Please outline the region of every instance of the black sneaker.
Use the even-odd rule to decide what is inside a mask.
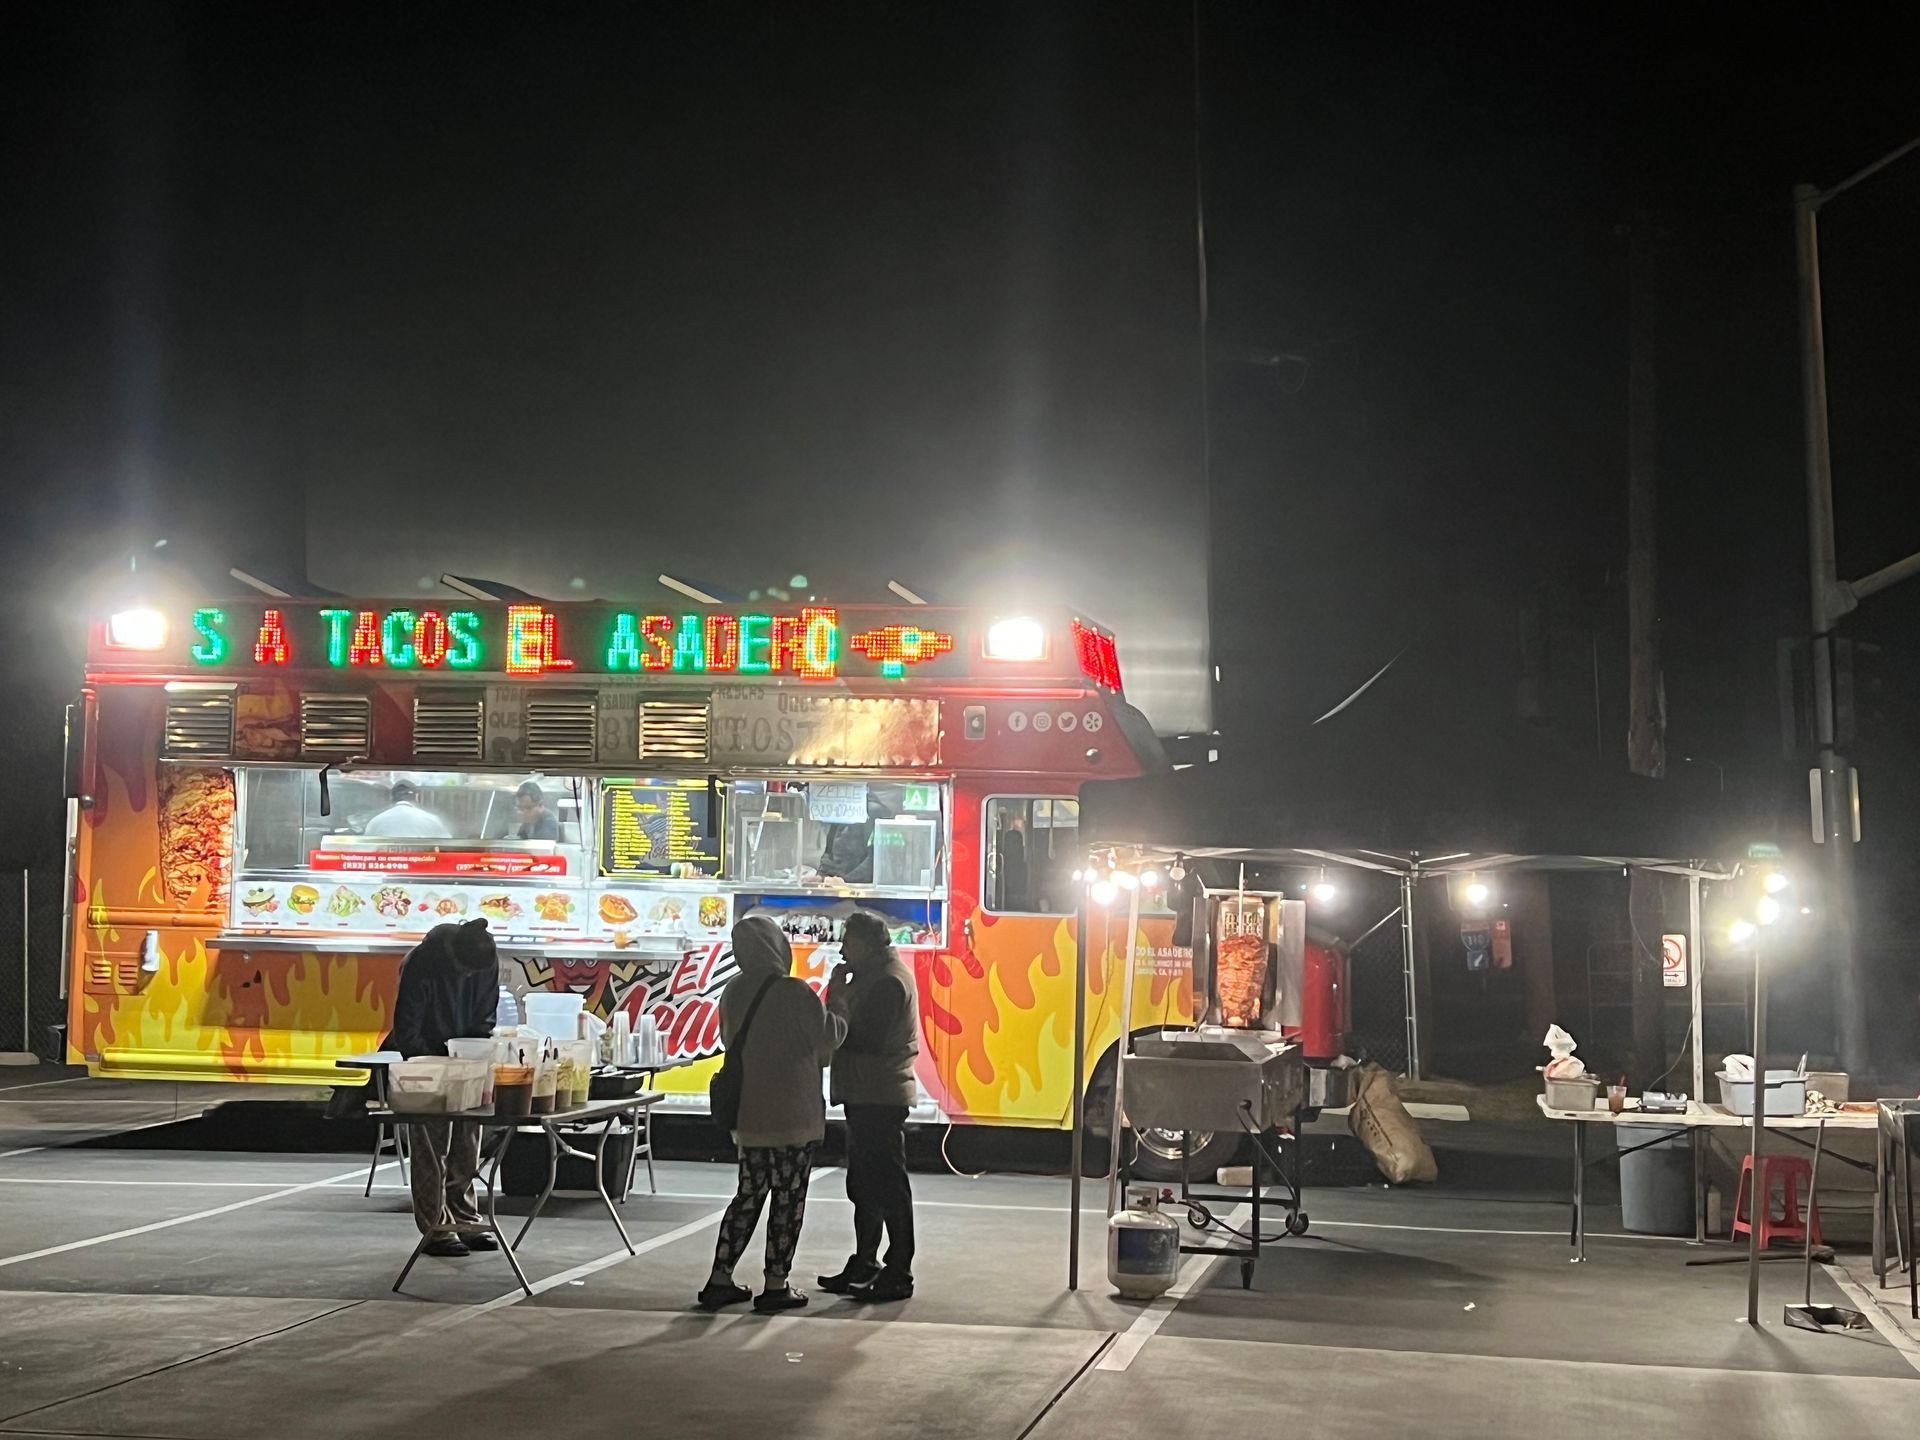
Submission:
[[[423,1253],[429,1256],[448,1258],[467,1257],[471,1252],[468,1245],[457,1235],[447,1235],[431,1238],[423,1248]]]
[[[471,1252],[496,1252],[500,1247],[499,1241],[491,1232],[483,1231],[464,1234],[460,1238]]]
[[[884,1269],[876,1279],[869,1284],[856,1287],[849,1292],[854,1300],[861,1303],[893,1303],[911,1299],[914,1293],[914,1283],[912,1275],[890,1269]]]
[[[710,1281],[698,1294],[697,1303],[702,1309],[713,1311],[748,1301],[753,1295],[749,1289],[735,1284]]]
[[[870,1284],[882,1274],[881,1267],[877,1262],[862,1260],[857,1257],[850,1257],[840,1273],[816,1277],[819,1288],[826,1292],[843,1296],[858,1286]]]
[[[808,1304],[808,1295],[789,1286],[777,1291],[766,1291],[754,1298],[753,1307],[757,1313],[769,1314],[802,1308]]]

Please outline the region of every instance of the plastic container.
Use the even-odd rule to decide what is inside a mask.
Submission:
[[[1767,1070],[1765,1080],[1766,1096],[1764,1113],[1769,1116],[1797,1117],[1805,1114],[1806,1104],[1807,1080],[1793,1070]],[[1724,1072],[1717,1072],[1720,1089],[1722,1107],[1734,1115],[1751,1116],[1753,1112],[1753,1082],[1732,1079]]]
[[[530,1114],[534,1071],[531,1065],[500,1063],[494,1067],[495,1094],[494,1111],[497,1116],[518,1116]]]
[[[556,1039],[569,1040],[577,1038],[579,1033],[579,1019],[584,1003],[583,997],[576,994],[532,991],[526,995],[525,1028]]]
[[[496,1029],[512,1029],[520,1024],[519,1006],[510,987],[499,986],[496,1016]]]
[[[1619,1162],[1623,1227],[1630,1232],[1669,1236],[1690,1236],[1694,1229],[1692,1153],[1686,1128],[1633,1125],[1619,1126],[1616,1136],[1621,1152]]]
[[[559,1065],[557,1058],[544,1055],[533,1067],[531,1099],[531,1114],[551,1114],[556,1108],[556,1100]]]
[[[389,1105],[397,1114],[450,1113],[483,1108],[482,1098],[490,1067],[486,1062],[468,1059],[429,1057],[402,1062],[390,1067],[388,1074]]]
[[[1583,1112],[1593,1110],[1598,1092],[1598,1082],[1591,1075],[1572,1078],[1545,1077],[1545,1095],[1548,1108],[1556,1110]]]
[[[564,1043],[560,1048],[560,1079],[556,1089],[556,1109],[574,1108],[585,1103],[589,1096],[595,1046],[594,1042],[582,1039]]]
[[[494,1066],[500,1047],[496,1039],[490,1037],[479,1039],[450,1039],[447,1043],[448,1054],[453,1058],[483,1062],[485,1070],[485,1080],[480,1108],[491,1108],[494,1102]]]

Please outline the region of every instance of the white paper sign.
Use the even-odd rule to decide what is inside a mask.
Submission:
[[[815,782],[810,783],[808,789],[808,812],[810,820],[824,824],[864,824],[867,820],[867,796],[868,786],[866,782]]]

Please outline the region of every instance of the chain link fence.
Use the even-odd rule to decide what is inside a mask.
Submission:
[[[0,871],[0,1052],[24,1050],[48,1059],[63,1058],[53,1054],[47,1030],[61,1018],[64,1007],[59,995],[62,916],[62,874],[51,866],[27,871]]]
[[[1394,1075],[1405,1073],[1408,1059],[1405,1014],[1404,962],[1401,926],[1397,921],[1381,926],[1350,950],[1349,996],[1350,1000],[1349,1050],[1357,1059],[1375,1061]]]

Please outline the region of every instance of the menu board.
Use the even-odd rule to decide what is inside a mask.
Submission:
[[[336,884],[332,877],[316,877],[311,881],[246,883],[236,888],[231,915],[233,929],[261,933],[364,934],[413,939],[438,924],[485,917],[496,941],[583,939],[588,932],[588,895],[566,886],[506,888],[477,882],[418,881],[406,878]]]
[[[627,782],[603,782],[600,808],[602,829],[601,866],[604,875],[646,877],[717,875],[721,866],[719,824],[709,813],[710,797],[706,783],[699,780],[646,780]]]

